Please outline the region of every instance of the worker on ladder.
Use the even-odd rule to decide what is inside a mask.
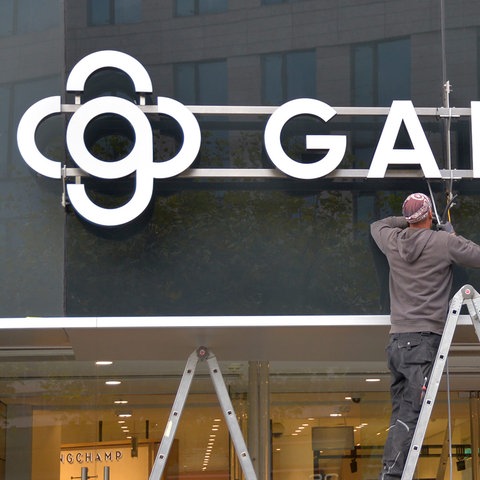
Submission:
[[[440,341],[448,311],[449,297],[453,279],[452,266],[456,264],[461,266],[480,268],[480,246],[460,236],[456,235],[450,222],[437,225],[437,230],[432,229],[433,219],[432,204],[429,197],[421,193],[415,193],[408,196],[403,204],[401,217],[390,217],[374,222],[371,226],[372,237],[388,261],[390,269],[389,280],[391,326],[387,354],[388,366],[391,373],[391,384],[390,388],[392,407],[391,420],[383,456],[383,466],[379,478],[383,480],[400,479],[402,474],[428,382]]]

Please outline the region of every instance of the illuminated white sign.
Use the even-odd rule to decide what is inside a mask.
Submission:
[[[98,178],[114,180],[135,174],[135,191],[128,202],[118,208],[104,208],[92,202],[81,183],[66,185],[66,192],[73,208],[88,221],[105,226],[115,226],[125,224],[138,217],[147,207],[152,197],[154,179],[174,177],[187,170],[193,163],[199,152],[201,144],[201,134],[199,125],[194,115],[186,106],[170,98],[158,97],[154,112],[172,117],[182,128],[184,140],[179,152],[171,159],[161,162],[155,161],[153,157],[153,136],[151,127],[142,105],[114,96],[102,96],[74,106],[71,110],[63,108],[60,95],[39,100],[25,112],[19,123],[17,134],[17,141],[20,152],[26,163],[37,172],[47,177],[61,179],[64,174],[61,162],[49,159],[39,151],[35,141],[35,134],[40,123],[48,117],[66,111],[74,112],[66,129],[66,142],[69,153],[76,165],[87,174]],[[346,153],[347,139],[345,135],[305,135],[306,150],[323,150],[327,152],[324,157],[313,163],[301,163],[293,159],[284,151],[280,139],[281,132],[286,123],[296,116],[309,115],[327,122],[337,114],[334,108],[318,100],[301,98],[283,104],[274,110],[267,122],[264,134],[265,149],[274,165],[287,176],[302,179],[314,179],[326,176],[338,168]],[[419,165],[425,178],[441,178],[441,174],[411,101],[394,101],[390,109],[366,178],[384,178],[389,165]],[[85,128],[94,118],[107,112],[125,118],[131,125],[135,135],[135,143],[130,153],[123,159],[113,162],[105,162],[93,156],[85,145],[84,138]],[[137,94],[152,93],[153,87],[148,73],[140,63],[129,55],[115,51],[101,51],[89,55],[80,60],[72,70],[67,81],[66,90],[78,94],[83,91],[87,80],[97,69],[116,68],[126,73],[131,79]],[[480,179],[480,138],[474,136],[472,143],[473,176]],[[408,132],[413,148],[396,150],[395,145],[402,123]],[[479,124],[480,102],[471,102],[472,130]]]

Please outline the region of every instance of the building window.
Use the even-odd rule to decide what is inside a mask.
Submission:
[[[196,104],[203,105],[214,104],[225,105],[228,101],[227,76],[227,65],[225,60],[205,62],[177,64],[175,67],[175,97],[181,102],[185,104]]]
[[[141,0],[89,0],[89,6],[88,10],[89,16],[89,24],[93,26],[138,23],[141,19]]]
[[[189,16],[205,14],[218,13],[227,11],[228,7],[228,0],[176,0],[175,4],[176,6],[176,10],[175,12],[177,16]]]
[[[227,61],[223,60],[206,62],[177,64],[174,71],[175,93],[175,98],[186,105],[228,105]],[[208,122],[201,124],[202,132],[202,146],[196,167],[228,167],[230,162],[227,121],[223,122],[219,115],[213,123]]]
[[[6,36],[44,31],[53,28],[59,27],[61,15],[61,6],[59,0],[45,0],[42,4],[41,8],[38,8],[38,0],[0,0],[0,36]]]
[[[294,3],[302,0],[262,0],[262,4],[265,5],[269,5],[287,3]]]
[[[411,61],[410,38],[404,38],[395,40],[357,45],[353,47],[353,101],[356,106],[390,106],[393,100],[410,99],[411,91],[410,85],[411,69]]]
[[[315,98],[316,94],[316,63],[314,50],[269,54],[262,57],[262,91],[263,103],[267,105],[279,105],[289,100],[304,97]]]
[[[409,37],[388,41],[367,43],[353,46],[352,53],[353,59],[352,72],[352,101],[355,106],[380,106],[389,107],[393,100],[409,100],[411,93],[411,62],[410,41]],[[357,118],[352,122],[355,126],[351,139],[351,145],[353,156],[353,165],[357,168],[368,168],[374,153],[374,147],[380,133],[384,119]],[[402,127],[397,139],[397,148],[412,148],[407,131]]]

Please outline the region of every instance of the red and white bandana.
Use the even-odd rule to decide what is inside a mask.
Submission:
[[[425,195],[421,193],[413,193],[407,197],[403,204],[402,211],[403,215],[409,224],[417,223],[427,218],[429,212],[431,211],[432,207],[430,199]]]

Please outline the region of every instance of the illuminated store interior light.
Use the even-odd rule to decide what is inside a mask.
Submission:
[[[114,363],[111,361],[107,361],[103,360],[101,361],[96,361],[95,364],[101,366],[106,366],[111,365]]]
[[[108,380],[104,383],[107,385],[117,385],[121,384],[121,381],[115,380]]]

